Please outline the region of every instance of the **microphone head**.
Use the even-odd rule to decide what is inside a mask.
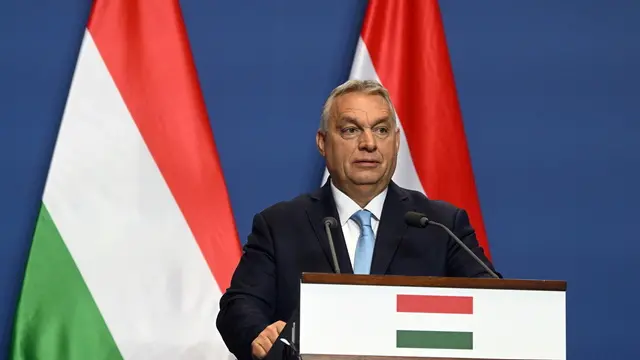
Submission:
[[[410,211],[406,213],[404,217],[406,224],[410,226],[423,228],[427,226],[429,221],[429,219],[424,214],[412,211]]]
[[[323,224],[328,224],[331,229],[335,228],[339,225],[338,224],[337,220],[333,217],[325,217],[323,220]]]

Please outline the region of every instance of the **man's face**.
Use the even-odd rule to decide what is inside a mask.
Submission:
[[[333,104],[333,113],[329,122],[326,134],[318,131],[317,138],[317,143],[320,153],[325,157],[327,168],[336,186],[346,190],[354,188],[381,190],[388,185],[395,170],[396,162],[400,139],[398,129],[392,119],[390,110],[382,97],[377,95],[368,95],[357,93],[351,93],[338,97]]]

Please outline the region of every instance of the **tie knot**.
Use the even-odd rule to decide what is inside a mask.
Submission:
[[[371,221],[372,213],[367,210],[359,210],[350,217],[361,227],[361,228],[367,226],[371,227]]]

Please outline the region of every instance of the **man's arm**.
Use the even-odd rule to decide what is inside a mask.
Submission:
[[[270,324],[274,313],[276,293],[276,278],[273,240],[266,222],[262,214],[258,214],[254,217],[252,231],[243,250],[243,254],[232,278],[230,287],[220,299],[220,309],[217,319],[216,325],[225,343],[232,353],[240,360],[252,360],[252,341]]]
[[[448,273],[452,276],[459,277],[493,277],[481,265],[477,263],[473,257],[460,246],[454,239],[450,238],[448,247],[447,262]],[[496,272],[492,264],[488,259],[479,244],[477,240],[475,231],[471,225],[466,211],[459,209],[455,213],[452,231],[463,243],[469,247],[476,256],[480,259],[493,271],[502,278],[502,275]]]

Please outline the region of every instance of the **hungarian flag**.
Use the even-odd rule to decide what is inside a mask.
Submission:
[[[396,299],[397,313],[426,314],[461,315],[468,315],[465,319],[460,317],[458,327],[467,327],[467,331],[453,330],[444,331],[435,329],[439,324],[425,322],[426,329],[397,329],[396,334],[396,347],[403,348],[439,349],[470,350],[474,349],[473,342],[473,332],[469,330],[473,323],[470,317],[473,313],[473,296],[432,295],[398,294]],[[451,317],[450,322],[455,318]]]
[[[48,174],[16,315],[11,352],[11,359],[75,360],[104,359],[217,359],[230,358],[215,326],[219,300],[242,253],[216,149],[194,66],[178,1],[96,0],[93,6],[80,51]]]
[[[413,1],[407,0],[390,1],[386,0],[369,0],[349,79],[376,80],[388,89],[397,113],[401,132],[401,141],[396,171],[392,179],[400,186],[422,192],[430,198],[446,201],[466,210],[481,245],[490,259],[490,253],[476,188],[451,66],[439,7],[436,0]],[[325,170],[323,184],[329,176]]]

